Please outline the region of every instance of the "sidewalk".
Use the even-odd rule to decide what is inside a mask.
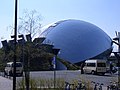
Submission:
[[[0,90],[12,90],[12,87],[13,81],[7,78],[0,76]]]

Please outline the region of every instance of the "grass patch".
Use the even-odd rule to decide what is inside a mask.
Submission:
[[[29,84],[30,82],[30,90],[65,90],[65,82],[64,78],[56,78],[56,84],[55,82],[56,87],[54,89],[54,80],[52,78],[50,79],[38,78],[40,79],[32,79],[31,77]],[[17,81],[17,90],[25,90],[25,81],[23,77],[21,80]],[[93,90],[93,87],[91,87],[91,82],[87,80],[83,79],[79,79],[83,81],[81,82],[86,86],[86,90]],[[78,84],[78,80],[75,79],[70,82],[68,82],[74,85],[72,87],[71,85],[71,90],[75,90],[75,89]]]

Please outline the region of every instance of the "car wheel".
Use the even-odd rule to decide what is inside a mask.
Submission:
[[[23,76],[23,72],[21,72],[20,76]]]
[[[7,74],[4,70],[4,78]]]
[[[86,74],[86,72],[87,71],[83,70],[84,74]]]
[[[91,74],[94,75],[96,74],[95,71],[91,71]]]
[[[102,75],[105,75],[105,73],[102,73]]]
[[[13,76],[12,70],[11,72],[10,70],[8,76]]]

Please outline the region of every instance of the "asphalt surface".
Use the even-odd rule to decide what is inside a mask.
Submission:
[[[116,74],[110,75],[112,74],[107,73],[103,76],[97,75],[85,74],[81,74],[80,71],[57,71],[55,72],[56,74],[56,78],[64,78],[65,81],[71,82],[73,80],[81,80],[79,79],[85,80],[89,80],[90,82],[93,81],[97,83],[101,83],[105,84],[103,86],[103,90],[107,90],[106,87],[106,86],[110,84],[110,81],[118,81],[118,76]],[[32,72],[30,73],[30,77],[33,78],[37,79],[42,78],[48,79],[49,78],[54,78],[54,73],[53,71],[41,71],[37,72]],[[13,84],[12,78],[3,77],[3,73],[1,77],[0,75],[0,90],[12,90],[12,82]],[[17,77],[17,80],[21,79],[21,77]]]
[[[12,85],[13,81],[7,78],[0,76],[0,90],[12,90],[12,86],[13,84]]]
[[[110,84],[110,81],[117,81],[118,80],[118,76],[114,74],[110,75],[112,74],[107,73],[103,76],[99,75],[83,74],[81,74],[80,71],[56,71],[56,78],[64,78],[64,80],[69,82],[73,80],[81,80],[79,79],[86,80],[93,81],[97,83],[103,83],[105,87],[106,86]],[[41,77],[42,78],[47,78],[45,79],[50,78],[54,78],[54,72],[52,71],[42,71],[40,72],[33,72],[30,74],[32,78],[37,78]]]

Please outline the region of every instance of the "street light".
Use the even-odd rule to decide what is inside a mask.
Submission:
[[[15,40],[14,48],[15,46],[14,51],[14,59],[13,63],[14,63],[13,76],[13,90],[16,90],[16,47],[17,41],[16,43],[17,39],[17,0],[15,0],[15,20],[14,29],[15,27],[14,32],[14,42]]]

